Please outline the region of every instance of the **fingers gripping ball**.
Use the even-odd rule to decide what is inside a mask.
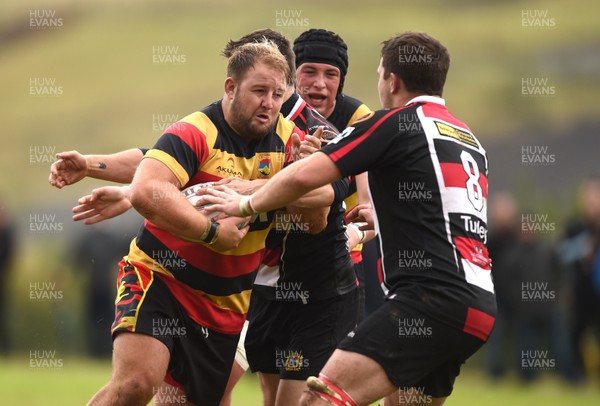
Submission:
[[[206,188],[212,186],[215,182],[205,182],[207,183],[202,183],[190,186],[191,187],[186,188],[181,191],[190,203],[199,210],[203,211],[210,220],[222,213],[221,211],[217,211],[209,213],[203,210],[212,205],[212,203],[208,203],[204,205],[198,206],[196,204],[200,198],[200,196],[195,195],[198,190]]]

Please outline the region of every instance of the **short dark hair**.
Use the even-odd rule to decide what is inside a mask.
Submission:
[[[446,48],[436,39],[426,33],[418,32],[407,32],[395,36],[383,42],[381,53],[384,72],[384,78],[388,78],[392,72],[402,80],[408,91],[423,93],[429,95],[442,95],[450,62],[450,57]]]
[[[257,43],[248,43],[240,46],[235,49],[229,58],[227,69],[227,75],[238,81],[242,80],[248,70],[254,66],[257,62],[261,62],[270,67],[281,72],[286,80],[289,74],[289,67],[285,59],[273,42],[267,40]]]
[[[274,43],[288,63],[290,72],[287,79],[289,85],[294,87],[295,81],[295,56],[290,41],[282,34],[276,31],[269,29],[260,29],[243,36],[237,40],[229,40],[222,52],[223,57],[230,58],[236,49],[242,45],[249,43],[258,43],[268,40]]]

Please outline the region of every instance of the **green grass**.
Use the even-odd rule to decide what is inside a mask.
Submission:
[[[0,405],[59,406],[82,405],[107,381],[110,375],[110,365],[108,361],[95,361],[80,359],[65,359],[61,368],[31,368],[27,358],[0,359]],[[449,406],[530,406],[534,405],[555,406],[583,406],[600,404],[600,388],[591,385],[579,387],[570,387],[549,376],[531,385],[522,385],[511,379],[495,384],[490,382],[477,369],[466,369],[457,380],[454,393],[445,404]],[[236,387],[233,396],[233,406],[261,406],[261,395],[256,376],[247,374]]]

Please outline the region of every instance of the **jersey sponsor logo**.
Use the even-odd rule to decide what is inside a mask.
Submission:
[[[434,121],[440,135],[446,136],[457,140],[463,143],[477,148],[478,144],[473,135],[467,132],[454,127],[447,124],[436,121]]]

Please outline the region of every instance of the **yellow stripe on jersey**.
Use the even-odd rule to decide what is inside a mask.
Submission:
[[[210,152],[212,150],[216,141],[218,133],[218,130],[214,124],[206,114],[202,112],[198,111],[188,115],[180,120],[180,122],[185,122],[190,124],[196,127],[205,137],[207,148]]]
[[[252,289],[241,291],[240,293],[227,296],[220,296],[210,295],[202,291],[196,290],[193,291],[205,297],[220,307],[224,309],[232,311],[239,314],[244,314],[248,311]]]
[[[176,159],[167,153],[163,151],[155,149],[151,149],[144,155],[143,159],[150,158],[156,159],[168,167],[177,178],[180,183],[180,187],[186,185],[189,180],[189,177],[186,171],[179,163]]]
[[[230,295],[226,296],[222,296],[212,295],[200,290],[192,289],[196,293],[205,297],[218,306],[237,313],[243,314],[248,311],[251,289]],[[131,243],[129,254],[125,257],[125,261],[143,263],[150,271],[164,274],[174,279],[173,274],[166,269],[159,263],[155,261],[144,252],[138,248],[134,238]],[[252,233],[255,234],[260,234],[264,244],[265,236],[261,233]],[[130,322],[135,326],[135,319]],[[244,236],[244,239],[249,238]],[[117,299],[120,297],[117,294]]]
[[[365,104],[361,104],[355,111],[353,115],[351,117],[346,126],[347,127],[351,126],[355,121],[364,116],[372,112]],[[342,130],[344,129],[340,129],[340,131]]]
[[[125,258],[125,260],[130,262],[134,261],[140,263],[141,263],[151,270],[157,272],[167,275],[172,278],[174,278],[174,275],[160,264],[159,262],[154,260],[138,247],[136,243],[136,239],[133,239],[130,245],[129,253]]]

